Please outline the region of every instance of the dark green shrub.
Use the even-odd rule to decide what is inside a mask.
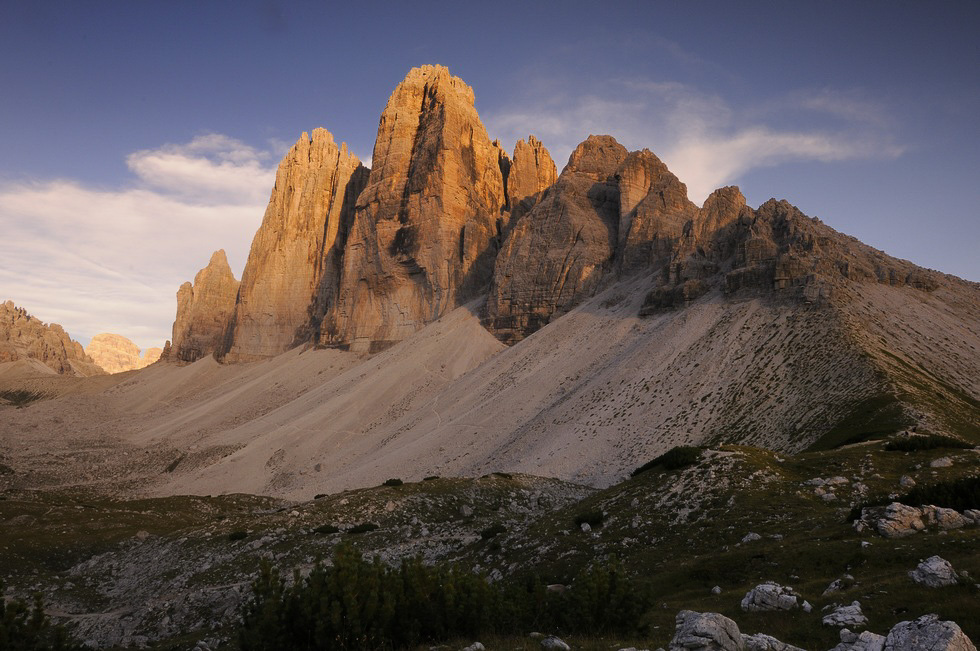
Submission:
[[[693,465],[699,462],[701,458],[702,452],[701,448],[690,446],[677,446],[672,449],[641,466],[632,472],[631,476],[635,477],[641,473],[658,466],[662,466],[666,470],[674,470]]]
[[[498,471],[498,472],[491,473],[494,474],[492,475],[505,479],[512,479],[513,477],[511,473],[503,472]]]
[[[6,400],[11,404],[18,408],[22,408],[33,402],[46,397],[46,393],[26,390],[5,390],[0,392],[0,399]]]
[[[346,531],[350,534],[358,534],[372,531],[376,530],[380,528],[378,524],[369,522],[359,524]]]
[[[576,527],[581,527],[582,523],[587,523],[593,529],[599,528],[603,525],[604,516],[601,510],[597,510],[580,513],[574,519]]]
[[[227,539],[232,542],[245,539],[248,535],[247,531],[240,530],[236,530],[228,534]]]
[[[493,538],[500,534],[506,533],[506,529],[501,523],[496,523],[484,529],[480,533],[481,539],[486,540]]]
[[[980,509],[980,477],[966,477],[955,480],[941,482],[934,484],[916,486],[903,496],[899,497],[897,501],[910,506],[932,505],[961,511],[969,509]]]
[[[330,567],[319,562],[305,579],[296,572],[289,588],[266,560],[261,561],[259,574],[252,586],[252,597],[244,604],[237,637],[242,651],[281,649],[396,649],[497,633],[509,634],[521,630],[552,630],[576,633],[635,632],[640,615],[651,602],[613,560],[594,566],[573,579],[572,589],[562,594],[549,592],[540,577],[529,577],[521,582],[487,582],[485,577],[452,565],[426,566],[418,559],[402,560],[398,567],[385,566],[378,558],[367,562],[352,546],[346,544],[336,547]]]
[[[16,599],[8,601],[3,597],[4,587],[0,581],[0,649],[6,649],[22,651],[70,651],[79,650],[83,648],[70,639],[63,627],[53,625],[44,611],[41,596],[36,594],[32,605],[22,600]]]
[[[396,478],[392,478],[387,480],[383,484],[383,486],[387,486],[394,487],[403,485],[404,482],[400,479]]]
[[[318,500],[328,496],[326,495],[328,494],[319,493],[314,496],[314,500]]]
[[[889,440],[883,448],[887,451],[894,451],[911,452],[941,448],[964,449],[972,449],[975,445],[959,439],[943,435],[930,434],[924,435],[903,436]]]
[[[325,524],[317,527],[313,529],[313,533],[320,534],[332,534],[339,533],[340,531],[339,527],[329,524]]]
[[[433,475],[431,476],[427,476],[423,478],[423,481],[431,481],[440,479],[441,478],[437,475]]]

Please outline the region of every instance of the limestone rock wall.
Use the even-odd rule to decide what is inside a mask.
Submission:
[[[100,333],[93,337],[85,351],[102,369],[111,374],[140,369],[145,367],[157,361],[162,353],[162,348],[148,348],[141,357],[141,349],[132,341],[121,335],[110,333]]]
[[[276,182],[262,223],[254,238],[243,275],[224,357],[228,361],[247,361],[266,358],[282,353],[296,342],[309,338],[311,324],[318,323],[337,292],[340,261],[353,215],[354,202],[366,182],[368,171],[343,143],[338,147],[327,129],[317,128],[310,136],[304,132],[279,165]]]
[[[196,274],[193,284],[187,281],[177,291],[177,313],[173,328],[173,341],[164,348],[162,359],[188,363],[223,350],[228,329],[234,314],[236,298],[240,282],[235,279],[223,250],[218,250],[212,256],[207,266]]]
[[[31,359],[37,360],[57,373],[64,375],[79,376],[99,375],[104,373],[85,352],[81,344],[72,339],[59,324],[46,324],[27,313],[25,309],[17,307],[12,301],[0,302],[0,363]]]
[[[498,242],[498,220],[506,203],[500,148],[490,141],[475,109],[473,90],[441,65],[414,68],[393,93],[381,117],[368,184],[358,198],[353,226],[347,242],[337,303],[327,313],[321,327],[321,343],[368,350],[378,349],[402,338],[460,304],[478,296],[490,281]]]
[[[504,342],[514,342],[547,323],[553,314],[570,308],[594,292],[610,264],[617,242],[620,196],[615,174],[629,155],[625,148],[609,136],[591,136],[571,154],[568,164],[556,182],[546,191],[532,210],[517,221],[497,258],[493,281],[486,307],[488,328]]]

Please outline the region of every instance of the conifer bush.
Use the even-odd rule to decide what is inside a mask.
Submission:
[[[886,443],[884,449],[887,451],[892,451],[911,452],[941,448],[964,449],[971,449],[974,447],[971,443],[945,435],[931,434],[927,435],[905,436],[890,440]]]
[[[33,604],[17,599],[7,601],[4,597],[4,585],[0,581],[0,649],[6,650],[29,651],[75,651],[84,648],[70,639],[63,627],[52,624],[44,611],[40,595],[35,596]]]
[[[692,446],[677,446],[641,466],[632,472],[630,476],[634,477],[644,472],[657,466],[661,466],[667,470],[674,470],[693,465],[699,462],[701,458],[702,452],[701,448]]]
[[[489,634],[511,634],[532,629],[591,634],[610,632],[635,632],[638,620],[650,603],[614,560],[593,566],[572,581],[572,589],[562,594],[547,592],[544,581],[532,576],[521,582],[488,582],[485,577],[453,565],[426,566],[419,558],[403,560],[395,567],[383,564],[377,556],[370,562],[348,544],[336,546],[331,565],[318,563],[305,579],[296,571],[290,586],[266,560],[262,561],[249,599],[243,607],[238,633],[239,645],[244,651],[286,649],[306,650],[325,649],[410,648],[461,637],[470,639]]]

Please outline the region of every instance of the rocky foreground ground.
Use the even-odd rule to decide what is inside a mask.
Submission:
[[[745,446],[707,449],[698,463],[671,471],[660,465],[602,491],[551,479],[499,473],[476,479],[434,478],[290,501],[241,495],[119,500],[80,490],[45,491],[7,490],[0,501],[0,568],[10,596],[42,591],[51,612],[94,646],[177,648],[225,646],[260,559],[269,559],[288,575],[293,567],[304,571],[342,542],[351,542],[368,556],[379,554],[387,563],[419,554],[428,562],[454,562],[499,582],[534,572],[561,589],[574,590],[577,570],[614,555],[654,598],[653,604],[625,646],[699,649],[971,649],[966,640],[980,638],[980,528],[975,510],[891,504],[911,487],[980,475],[980,452],[970,449],[937,449],[913,452],[889,451],[880,441],[823,452],[783,455]],[[544,630],[579,648],[609,648],[615,639],[588,640]],[[542,642],[516,630],[506,643],[531,648]],[[923,646],[927,637],[945,640],[944,645]],[[959,628],[922,618],[933,614]]]

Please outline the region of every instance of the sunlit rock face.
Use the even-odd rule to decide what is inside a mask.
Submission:
[[[0,302],[0,363],[15,362],[39,364],[38,369],[63,375],[78,376],[98,375],[104,373],[86,353],[80,343],[73,341],[60,324],[46,324],[15,305],[12,301]]]
[[[212,256],[207,266],[196,274],[193,284],[187,281],[177,291],[177,313],[173,328],[173,341],[163,349],[162,359],[180,362],[191,362],[223,350],[227,331],[234,312],[239,283],[234,277],[223,250],[218,250]]]
[[[616,247],[619,216],[620,192],[614,175],[629,155],[626,149],[609,136],[591,136],[576,148],[557,182],[546,191],[534,208],[516,222],[498,257],[486,309],[488,328],[505,342],[513,342],[544,325],[554,312],[569,309],[585,297],[592,295],[609,266]]]
[[[393,93],[381,117],[368,184],[358,198],[354,222],[345,251],[338,299],[321,326],[321,343],[363,349],[379,349],[401,339],[460,304],[481,295],[490,279],[499,241],[499,221],[506,204],[502,149],[490,140],[475,110],[473,90],[442,66],[425,66],[413,69]]]
[[[85,351],[102,369],[111,374],[141,369],[154,363],[159,359],[162,353],[162,348],[148,348],[141,356],[141,349],[132,341],[121,335],[110,333],[100,333],[93,337]]]
[[[308,340],[337,294],[341,259],[352,220],[354,203],[367,181],[368,171],[343,143],[339,147],[326,129],[318,128],[310,136],[304,133],[279,165],[275,185],[262,223],[254,238],[243,275],[223,357],[225,361],[249,361],[271,357],[283,352],[298,342]]]

